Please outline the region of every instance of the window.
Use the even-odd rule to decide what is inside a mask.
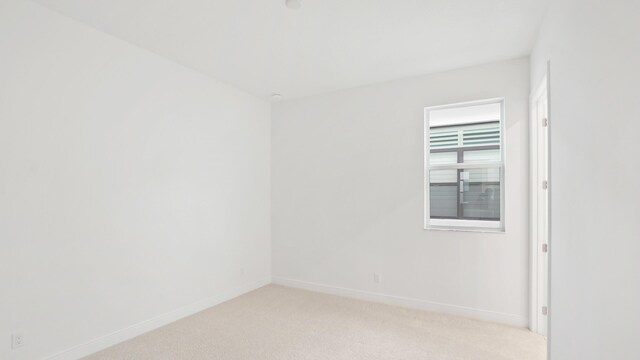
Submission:
[[[504,141],[503,126],[504,102],[502,98],[468,103],[425,108],[425,228],[432,229],[493,230],[504,231]]]

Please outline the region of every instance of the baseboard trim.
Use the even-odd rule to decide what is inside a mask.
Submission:
[[[82,344],[73,347],[44,358],[44,360],[74,360],[94,353],[163,326],[211,307],[232,299],[243,294],[269,284],[272,280],[266,279],[242,286],[226,291],[219,295],[213,296],[152,318],[99,337]]]
[[[281,277],[272,277],[272,282],[275,284],[308,290],[353,298],[363,300],[401,306],[423,310],[443,313],[486,321],[494,322],[517,327],[528,327],[528,318],[519,315],[461,306],[434,302],[404,297],[347,288]]]

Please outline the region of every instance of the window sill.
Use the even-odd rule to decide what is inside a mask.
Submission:
[[[461,232],[485,233],[498,234],[504,234],[507,232],[503,229],[494,229],[472,228],[466,228],[440,227],[431,226],[424,228],[424,230],[435,231]]]
[[[425,227],[425,230],[447,231],[466,232],[495,233],[505,233],[505,229],[501,221],[485,221],[463,220],[432,219],[431,219]]]

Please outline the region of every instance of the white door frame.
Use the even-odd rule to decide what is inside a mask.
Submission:
[[[550,147],[549,136],[550,132],[549,79],[549,67],[547,63],[547,71],[537,87],[531,94],[530,99],[530,222],[531,264],[530,329],[535,332],[548,337],[549,311],[549,281],[550,195],[551,184],[550,179]]]

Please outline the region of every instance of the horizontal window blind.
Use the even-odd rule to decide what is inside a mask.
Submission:
[[[501,141],[500,136],[500,125],[499,121],[476,124],[453,126],[435,127],[430,129],[430,149],[433,150],[453,148],[481,146],[499,146]]]

